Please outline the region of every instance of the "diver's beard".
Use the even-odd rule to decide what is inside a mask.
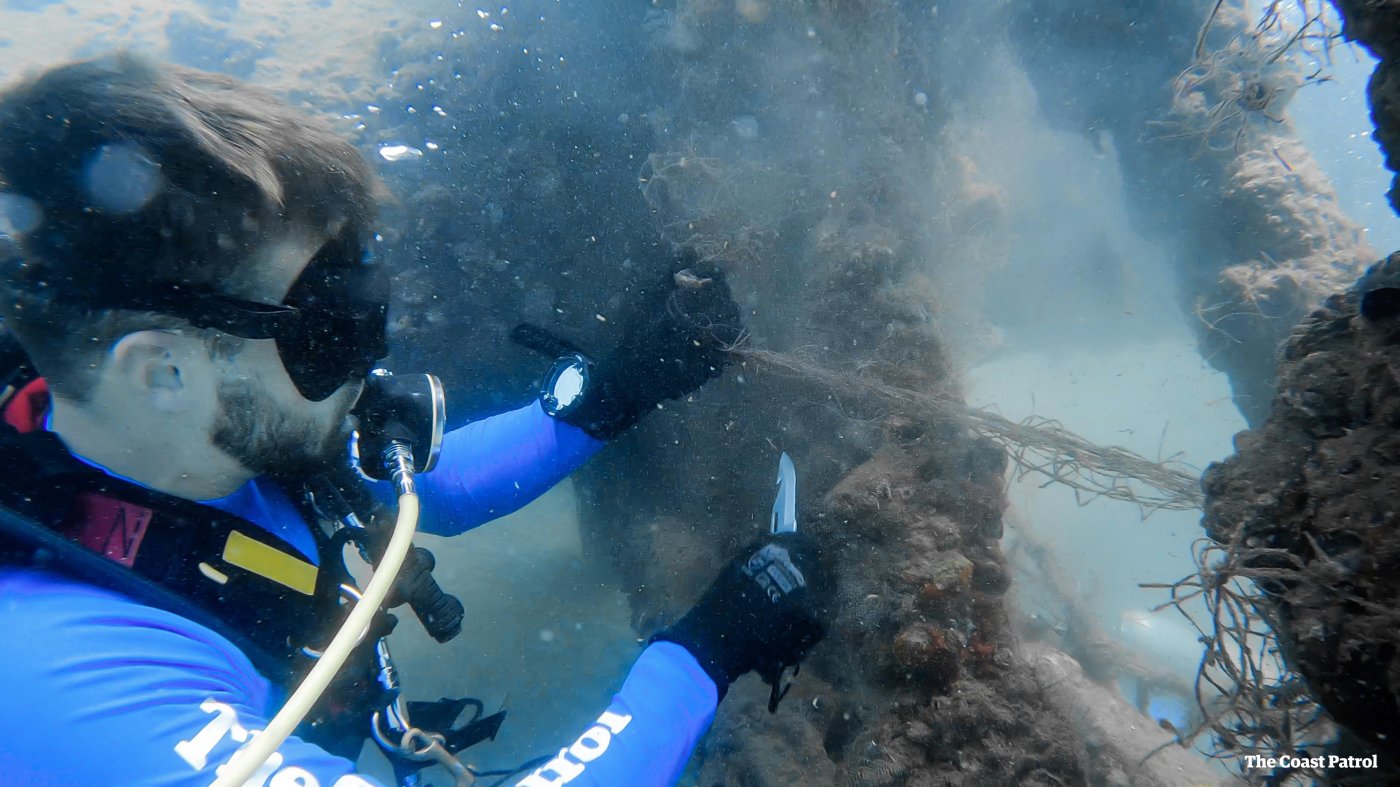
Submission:
[[[347,462],[348,425],[343,417],[329,426],[319,420],[287,412],[261,390],[245,380],[225,380],[220,383],[218,391],[219,411],[211,435],[211,442],[248,470],[259,475],[300,476],[314,474],[334,464]]]

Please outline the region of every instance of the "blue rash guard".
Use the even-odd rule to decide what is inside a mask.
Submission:
[[[5,660],[5,699],[0,704],[0,785],[208,785],[241,744],[264,728],[278,707],[278,692],[231,643],[212,631],[169,612],[141,605],[119,594],[36,569],[0,568],[0,652]],[[608,709],[568,748],[516,784],[531,787],[673,784],[715,715],[716,687],[684,647],[661,641],[644,650]],[[419,478],[423,529],[437,534],[457,534],[518,509],[560,481],[602,447],[600,442],[530,406],[464,426],[446,436],[438,469]],[[246,787],[361,787],[377,783],[354,772],[354,764],[293,737],[246,783]],[[204,503],[234,513],[280,536],[314,559],[311,534],[291,503],[275,487],[253,480],[232,495]]]

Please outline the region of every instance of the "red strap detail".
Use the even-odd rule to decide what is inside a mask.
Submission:
[[[73,540],[87,548],[127,567],[132,567],[153,515],[152,509],[89,492],[78,493],[63,527],[64,532]]]
[[[153,516],[151,509],[91,492],[80,492],[59,530],[81,545],[129,568],[134,562]],[[15,393],[0,414],[2,420],[23,434],[42,430],[44,418],[50,407],[50,391],[44,378],[36,378]]]
[[[3,410],[3,421],[22,433],[38,431],[42,428],[44,417],[49,408],[50,396],[46,381],[42,378],[36,378],[16,392]]]

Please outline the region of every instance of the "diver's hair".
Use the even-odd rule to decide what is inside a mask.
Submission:
[[[258,248],[295,228],[337,233],[368,234],[384,189],[358,151],[326,125],[264,92],[226,76],[162,64],[125,52],[55,67],[0,92],[0,233],[5,232],[5,209],[9,208],[13,253],[0,255],[0,314],[58,395],[87,400],[108,346],[134,329],[181,327],[183,321],[163,315],[97,308],[91,302],[104,293],[137,291],[146,282],[180,283],[252,299],[264,294],[232,291],[230,281],[246,282]]]

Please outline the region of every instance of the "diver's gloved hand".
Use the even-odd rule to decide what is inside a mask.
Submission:
[[[557,410],[547,406],[552,415],[604,441],[625,431],[664,400],[682,397],[719,375],[728,361],[727,349],[738,341],[742,332],[741,315],[720,267],[692,259],[680,260],[662,282],[625,307],[620,317],[623,337],[612,353],[600,359],[592,359],[570,343],[544,329],[528,324],[517,326],[511,336],[516,342],[553,356],[570,353],[558,363],[571,363],[576,356],[587,364],[587,382],[577,403]]]
[[[561,416],[563,421],[576,425],[600,439],[610,439],[630,427],[664,400],[678,399],[720,375],[728,360],[726,349],[739,340],[743,322],[722,270],[713,264],[683,261],[666,281],[623,309],[623,334],[614,352],[596,362],[587,391],[579,407]]]
[[[825,634],[830,602],[834,589],[834,577],[811,538],[798,532],[766,536],[728,563],[695,607],[677,623],[652,638],[685,646],[715,683],[722,701],[731,682],[747,672],[757,671],[774,687],[769,711],[774,710],[782,694],[777,686],[785,667],[796,665]]]

